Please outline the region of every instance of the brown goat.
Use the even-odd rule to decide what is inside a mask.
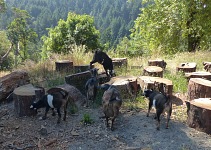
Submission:
[[[111,128],[112,132],[114,129],[113,125],[115,120],[119,113],[119,110],[122,104],[122,100],[119,92],[115,87],[111,85],[104,93],[102,99],[103,107],[103,111],[105,115],[106,120],[106,124],[108,128],[109,127],[109,123],[108,122],[109,118],[110,118],[112,122],[111,124]]]

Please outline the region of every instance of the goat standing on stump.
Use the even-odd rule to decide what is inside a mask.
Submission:
[[[101,64],[102,65],[103,65],[105,71],[107,76],[110,77],[116,76],[115,75],[113,67],[112,59],[104,52],[103,52],[100,50],[96,50],[94,54],[93,59],[90,63],[90,67],[91,69],[92,64],[97,62]]]
[[[122,104],[122,100],[119,92],[115,87],[111,85],[111,86],[107,87],[109,86],[104,86],[104,88],[108,88],[104,93],[102,99],[103,109],[104,115],[105,113],[106,123],[107,127],[109,127],[109,123],[108,122],[110,117],[112,122],[111,124],[111,128],[112,132],[114,129],[113,125],[115,120],[119,113],[119,110]]]
[[[86,107],[90,106],[89,105],[89,100],[92,100],[94,103],[95,98],[96,99],[98,84],[99,84],[98,82],[98,78],[97,80],[98,72],[97,74],[98,69],[95,68],[90,70],[92,75],[92,77],[87,81],[85,85],[86,95]]]
[[[60,123],[61,117],[60,107],[64,107],[64,115],[63,119],[65,122],[66,118],[67,111],[68,99],[69,97],[68,92],[59,88],[52,88],[52,91],[55,91],[51,93],[43,96],[39,101],[35,102],[34,101],[30,107],[30,108],[36,110],[40,108],[44,108],[45,106],[45,113],[42,119],[45,120],[47,116],[47,114],[50,108],[51,108],[53,113],[52,115],[55,116],[54,108],[58,109],[57,110],[58,115],[58,119],[57,123]]]

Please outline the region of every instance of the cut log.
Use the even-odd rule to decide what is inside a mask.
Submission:
[[[63,72],[72,72],[73,70],[73,62],[68,60],[60,60],[55,62],[56,67],[56,71]]]
[[[90,69],[90,65],[74,65],[75,74],[76,73],[84,72]],[[92,69],[94,67],[92,64]]]
[[[145,76],[142,76],[138,77],[138,85],[139,83],[142,90],[149,89],[154,89],[166,94],[171,95],[172,95],[173,89],[173,85],[172,81],[167,79],[158,77]]]
[[[157,66],[162,68],[165,69],[167,64],[163,59],[156,59],[154,60],[148,60],[148,65],[151,66]]]
[[[111,84],[115,86],[116,88],[117,86],[117,88],[121,94],[122,98],[127,99],[133,98],[134,99],[136,97],[139,90],[139,86],[137,82],[137,77],[133,76],[118,76],[111,78],[111,80],[106,84]]]
[[[114,68],[118,68],[125,67],[127,68],[127,63],[128,65],[127,58],[112,58],[112,61]]]
[[[88,79],[91,78],[91,72],[89,71],[84,71],[86,72],[82,72],[66,76],[65,78],[65,82],[68,84],[73,86],[80,90],[82,93],[83,94],[85,94],[85,85]]]
[[[103,84],[110,81],[110,77],[107,76],[105,72],[102,72],[98,74],[99,84]]]
[[[211,62],[203,62],[204,69],[209,72],[211,72]]]
[[[189,102],[188,107],[188,114],[187,123],[189,127],[194,128],[200,131],[204,132],[208,134],[211,134],[211,98],[198,98],[200,99],[195,99]]]
[[[143,75],[148,76],[159,77],[163,77],[163,69],[161,67],[155,66],[146,66],[148,67],[144,67],[143,74]]]
[[[196,63],[192,62],[191,63],[187,62],[188,63],[181,63],[176,69],[177,71],[181,71],[185,73],[188,72],[196,72],[196,67],[197,67]]]
[[[211,82],[211,73],[207,72],[193,72],[189,73],[185,73],[185,75],[189,82],[190,77],[191,78],[202,78],[208,80],[210,80]]]
[[[21,70],[19,71],[15,71],[7,75],[0,78],[0,102],[5,101],[3,100],[7,100],[7,97],[12,93],[15,88],[29,83],[30,82],[29,77],[27,72]]]
[[[211,97],[211,81],[199,78],[192,78],[189,80],[188,87],[188,99],[189,101],[199,98],[206,98]]]
[[[18,117],[27,116],[32,116],[36,115],[36,111],[31,109],[30,110],[30,105],[37,99],[39,99],[38,96],[37,96],[35,91],[41,91],[38,93],[44,93],[43,90],[43,88],[37,88],[30,84],[25,85],[21,86],[17,88],[16,87],[13,93],[14,104],[14,108],[15,112]]]

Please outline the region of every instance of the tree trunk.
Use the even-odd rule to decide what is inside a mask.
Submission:
[[[43,88],[36,88],[31,85],[32,84],[28,84],[19,87],[15,89],[13,93],[14,105],[15,112],[18,117],[27,116],[32,116],[36,115],[37,112],[34,110],[30,109],[30,105],[37,99],[37,100],[42,96],[40,95],[37,96],[36,93],[44,93],[43,90]],[[41,92],[38,92],[39,91]]]
[[[142,90],[149,89],[154,89],[159,91],[165,94],[172,95],[173,89],[173,85],[172,81],[171,81],[167,79],[158,77],[144,76],[140,76],[138,79],[138,85],[139,83]]]
[[[165,69],[167,64],[166,63],[164,60],[160,59],[156,59],[154,60],[148,60],[148,65],[151,66],[157,66],[162,68]]]
[[[185,73],[185,75],[189,82],[190,78],[202,78],[208,80],[210,80],[211,82],[211,73],[207,72],[193,72],[189,73]]]
[[[60,61],[56,61],[55,63],[56,67],[56,71],[63,72],[72,72],[73,70],[73,62],[68,60],[62,60]]]
[[[209,98],[198,98],[200,99],[195,99],[189,102],[188,107],[188,115],[187,122],[188,126],[196,129],[200,131],[205,132],[208,134],[211,134],[211,99]]]
[[[15,71],[7,75],[0,78],[0,102],[5,101],[3,100],[7,100],[7,98],[13,91],[13,90],[19,86],[21,86],[29,83],[29,77],[27,72],[23,71]]]
[[[211,97],[211,81],[199,78],[192,78],[189,80],[188,87],[188,99],[189,101],[199,98],[207,98]]]
[[[196,65],[197,67],[196,63],[192,62],[194,63],[181,63],[177,68],[176,67],[177,71],[181,71],[185,73],[190,72],[195,72],[196,70]]]
[[[161,67],[153,66],[148,66],[144,68],[143,75],[146,75],[156,77],[163,77],[163,69]]]

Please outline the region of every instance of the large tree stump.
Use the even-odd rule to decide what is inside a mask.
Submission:
[[[192,78],[189,80],[188,87],[188,99],[189,101],[199,98],[207,98],[211,97],[211,81],[199,78]]]
[[[76,73],[85,72],[86,71],[90,69],[91,69],[90,66],[91,65],[74,65],[75,74]],[[91,66],[92,68],[93,68],[93,66]]]
[[[131,98],[135,98],[139,90],[139,86],[137,82],[137,77],[131,76],[118,76],[111,78],[111,80],[106,84],[111,84],[115,86],[119,91],[121,94],[122,98],[127,99]]]
[[[155,66],[146,66],[148,67],[144,67],[143,74],[143,75],[157,77],[163,77],[163,69],[161,67]]]
[[[211,72],[211,62],[203,62],[204,69],[209,72]]]
[[[158,77],[145,76],[142,76],[138,77],[138,83],[139,83],[142,90],[149,89],[154,89],[166,94],[171,95],[172,95],[173,89],[173,85],[172,81],[167,79]]]
[[[154,60],[148,60],[148,65],[151,66],[157,66],[162,68],[165,69],[167,64],[163,59],[156,59]]]
[[[89,71],[84,71],[86,72],[82,72],[66,76],[65,78],[65,82],[68,84],[73,86],[80,90],[84,95],[85,93],[85,85],[88,79],[91,78],[91,72]]]
[[[105,72],[102,72],[98,74],[99,84],[103,84],[110,81],[110,77],[107,76]]]
[[[56,67],[56,71],[63,72],[72,72],[73,70],[73,62],[68,60],[60,60],[55,62]]]
[[[196,71],[196,67],[197,67],[196,63],[192,62],[191,63],[187,62],[188,63],[181,63],[176,69],[177,71],[181,71],[185,73],[188,72],[195,72]]]
[[[14,90],[13,94],[14,104],[14,108],[15,112],[18,117],[27,116],[32,116],[36,115],[36,111],[31,109],[30,110],[30,106],[35,100],[41,98],[37,96],[36,93],[42,93],[44,94],[43,88],[37,88],[31,85],[32,84],[28,84],[19,87]],[[39,96],[41,96],[40,94]],[[41,92],[38,92],[39,91]]]
[[[21,71],[15,71],[7,75],[0,78],[0,102],[1,102],[7,99],[7,98],[13,91],[16,87],[24,85],[29,83],[30,80],[29,79],[28,73],[24,71],[20,70]]]
[[[208,134],[211,134],[211,98],[198,98],[200,99],[195,99],[189,102],[188,107],[188,114],[187,123],[189,127],[194,128],[200,131],[204,132]]]
[[[211,82],[211,73],[209,72],[193,72],[189,73],[185,73],[185,75],[189,82],[190,77],[191,78],[202,78],[208,80],[210,80]]]
[[[128,61],[127,63],[127,58],[112,58],[112,62],[115,69],[116,67],[119,68],[123,67],[127,68]]]

